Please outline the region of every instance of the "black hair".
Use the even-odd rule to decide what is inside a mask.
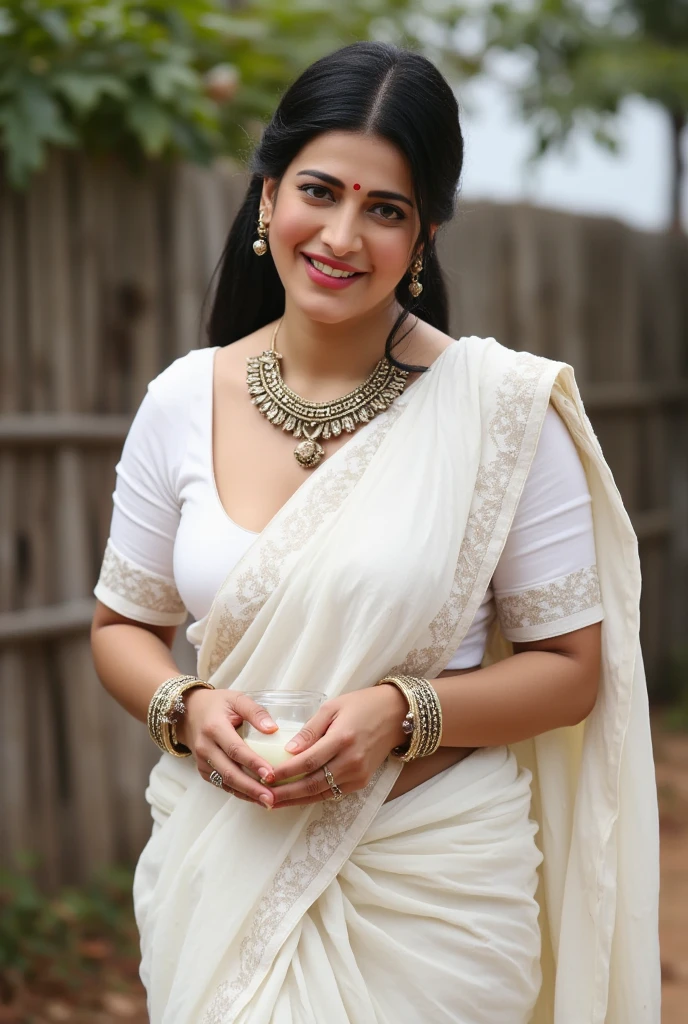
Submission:
[[[408,291],[409,270],[395,288],[396,299],[403,308],[386,341],[385,352],[395,365],[406,366],[394,359],[391,350],[397,330],[411,313],[447,334],[449,315],[447,292],[433,240],[428,236],[430,224],[445,224],[454,215],[463,160],[463,144],[457,101],[447,81],[433,64],[421,54],[383,42],[363,41],[345,46],[313,62],[286,90],[249,161],[250,180],[245,198],[233,222],[216,272],[219,276],[207,327],[210,346],[224,346],[253,332],[284,314],[284,289],[269,251],[257,258],[251,246],[256,239],[259,208],[264,177],[277,179],[275,198],[284,172],[303,147],[319,134],[332,131],[346,131],[377,136],[393,143],[409,162],[421,228],[413,253],[423,250],[422,294],[415,300]]]

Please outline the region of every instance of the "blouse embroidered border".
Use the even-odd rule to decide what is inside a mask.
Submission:
[[[516,639],[511,635],[516,631],[558,623],[584,612],[592,611],[599,612],[598,618],[602,618],[600,586],[596,566],[591,565],[544,584],[516,593],[499,597],[496,603],[501,626],[505,636],[510,639]]]
[[[108,539],[98,583],[94,591],[96,597],[121,614],[128,615],[156,624],[178,624],[186,619],[186,609],[173,581],[142,568],[119,552]]]

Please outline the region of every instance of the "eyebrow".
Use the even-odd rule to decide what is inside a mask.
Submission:
[[[297,172],[296,176],[311,176],[316,177],[332,185],[341,189],[345,188],[344,183],[335,177],[320,171],[307,169]],[[375,198],[394,199],[406,203],[409,207],[413,208],[413,204],[411,200],[402,194],[389,191],[368,191],[367,196],[371,198]]]

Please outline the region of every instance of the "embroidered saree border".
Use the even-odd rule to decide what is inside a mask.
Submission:
[[[320,812],[307,826],[300,856],[289,853],[282,863],[269,888],[261,899],[249,930],[240,945],[240,963],[237,975],[221,984],[201,1019],[201,1024],[230,1024],[246,1005],[259,985],[275,954],[297,922],[293,918],[295,905],[312,888],[308,901],[310,906],[324,889],[328,882],[317,883],[318,877],[331,857],[345,845],[347,858],[370,824],[379,806],[370,806],[369,798],[379,785],[383,801],[397,777],[402,767],[385,763],[376,772],[367,786],[338,803],[327,801],[317,807]]]
[[[466,635],[493,573],[507,535],[535,450],[553,381],[562,365],[527,353],[510,353],[514,362],[505,372],[501,386],[497,390],[494,415],[488,426],[487,435],[492,446],[492,454],[479,468],[470,512],[458,559],[450,596],[429,626],[425,644],[410,651],[405,661],[390,671],[433,678],[442,671]],[[530,428],[530,444],[526,447],[523,442]]]

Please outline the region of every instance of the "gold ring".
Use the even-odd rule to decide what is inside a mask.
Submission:
[[[340,789],[336,783],[332,774],[327,764],[323,765],[323,769],[327,781],[333,794],[332,799],[339,801],[343,799],[345,795]]]

